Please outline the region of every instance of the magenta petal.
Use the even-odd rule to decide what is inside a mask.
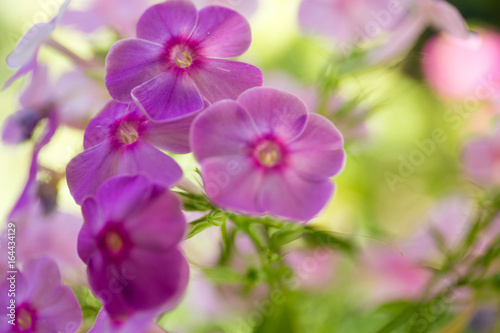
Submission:
[[[220,101],[201,113],[199,117],[194,121],[191,132],[191,144],[195,156],[198,161],[203,161],[204,159],[216,156],[233,156],[245,154],[247,146],[251,139],[259,134],[259,133],[248,113],[236,101]]]
[[[433,6],[433,17],[433,21],[434,25],[448,33],[453,35],[459,38],[465,39],[471,36],[471,33],[468,29],[467,24],[458,9],[446,1],[439,0],[435,0]]]
[[[135,88],[157,76],[170,66],[165,60],[166,56],[165,49],[162,45],[145,40],[137,39],[125,39],[117,42],[112,46],[106,58],[106,70],[105,83],[111,96],[116,100],[120,102],[127,103],[132,102],[131,91]]]
[[[178,164],[169,156],[157,149],[147,142],[138,141],[134,144],[124,148],[120,158],[118,174],[130,175],[141,174],[147,175],[153,180],[160,183],[166,187],[170,187],[179,181],[182,176],[182,171]]]
[[[343,139],[341,134],[329,120],[317,114],[310,114],[308,120],[306,128],[296,140],[290,143],[288,147],[289,151],[288,162],[291,167],[302,175],[312,179],[322,179],[332,177],[340,172],[344,165],[345,159],[345,153],[343,149]]]
[[[153,189],[152,185],[146,177],[139,175],[134,176],[127,176],[113,177],[102,184],[99,188],[96,194],[96,199],[101,205],[105,221],[121,221],[136,213],[147,204]],[[92,228],[95,227],[91,224]]]
[[[157,314],[157,311],[142,311],[132,315],[128,317],[123,321],[114,321],[102,307],[97,316],[94,326],[90,329],[88,333],[118,333],[141,332],[145,331],[146,328],[150,326]]]
[[[142,134],[141,139],[152,144],[154,146],[172,153],[177,153],[179,154],[192,152],[189,142],[189,135],[191,126],[195,118],[198,116],[199,112],[195,112],[185,116],[165,121],[150,121],[147,126],[147,130]]]
[[[112,100],[111,99],[104,107],[97,116],[92,119],[85,130],[84,139],[84,149],[88,149],[95,146],[109,138],[111,128],[115,123],[116,119],[121,116],[125,115],[130,108],[130,104],[118,103]]]
[[[201,167],[205,189],[209,198],[222,207],[239,210],[252,213],[262,213],[264,212],[257,202],[258,193],[263,183],[263,174],[262,170],[256,167],[251,157],[242,156],[230,157],[214,157],[205,159],[201,163]]]
[[[260,69],[254,66],[240,62],[217,59],[200,59],[191,66],[188,70],[198,89],[205,98],[212,103],[224,99],[236,99],[241,93],[250,88],[263,85],[263,75]]]
[[[298,136],[304,129],[306,125],[308,113],[306,106],[301,100],[291,94],[274,89],[258,87],[245,92],[238,98],[238,102],[246,109],[254,121],[257,127],[264,133],[273,133],[283,140],[288,141]]]
[[[132,94],[135,102],[145,113],[155,120],[165,120],[179,117],[200,110],[204,105],[203,100],[188,72],[186,70],[172,67],[156,77],[132,90]]]
[[[73,197],[78,204],[82,203],[86,196],[95,194],[98,188],[104,181],[117,173],[118,167],[119,157],[114,146],[110,140],[106,140],[100,144],[84,151],[72,159],[68,164],[66,170],[67,180],[68,186]]]
[[[161,196],[150,200],[147,209],[136,212],[134,215],[129,215],[127,222],[127,230],[131,233],[131,238],[135,245],[155,251],[166,251],[175,246],[183,240],[186,229],[186,221],[184,215],[181,210],[181,202],[173,192],[169,191],[165,191]]]
[[[310,181],[303,178],[296,172],[289,170],[281,170],[267,173],[265,180],[262,184],[259,200],[259,204],[263,209],[271,214],[299,221],[305,221],[309,220],[319,213],[323,207],[327,204],[334,190],[334,184],[327,179],[326,180]]]
[[[196,25],[197,19],[197,10],[193,3],[189,1],[179,0],[171,0],[152,6],[146,10],[139,20],[136,27],[137,37],[162,44],[169,42],[172,38],[188,39]]]
[[[246,52],[250,46],[252,37],[250,27],[246,19],[235,11],[225,7],[213,6],[202,8],[199,13],[198,24],[190,39],[197,45],[198,52],[207,57],[226,58],[230,58],[239,56]]]

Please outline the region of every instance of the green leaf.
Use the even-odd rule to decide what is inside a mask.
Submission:
[[[282,246],[287,244],[301,237],[304,233],[304,226],[297,224],[290,224],[292,223],[286,225],[272,235],[269,242],[269,246],[271,251],[278,251]]]
[[[356,251],[356,247],[352,241],[344,239],[334,236],[331,232],[318,230],[311,227],[305,227],[306,234],[304,235],[305,240],[311,244],[318,246],[323,246],[336,249],[345,251],[350,253],[354,253]]]
[[[244,281],[245,277],[233,269],[229,267],[221,266],[223,267],[219,267],[203,269],[203,271],[207,278],[213,282],[219,284],[227,284],[240,283]]]

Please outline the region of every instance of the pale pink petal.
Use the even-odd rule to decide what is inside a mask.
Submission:
[[[462,16],[458,9],[448,2],[441,0],[435,0],[433,4],[433,24],[440,29],[459,38],[465,39],[471,36],[472,34],[469,30],[466,22]]]

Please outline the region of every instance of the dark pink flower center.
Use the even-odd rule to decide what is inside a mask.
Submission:
[[[270,168],[280,165],[282,162],[284,153],[282,147],[279,143],[274,140],[270,139],[264,139],[255,146],[253,150],[253,155],[255,158],[262,166]]]
[[[36,312],[32,309],[30,305],[25,303],[20,306],[17,311],[16,316],[17,325],[16,326],[18,332],[30,332],[35,331],[36,316]]]
[[[120,223],[110,222],[108,225],[101,233],[98,240],[99,247],[104,254],[109,258],[122,258],[127,252],[131,246],[131,241],[127,232],[123,228]]]
[[[125,121],[120,124],[117,129],[116,134],[117,139],[121,142],[127,145],[129,145],[135,143],[139,138],[138,127],[138,123],[136,122],[129,122]]]
[[[194,60],[195,56],[195,54],[193,50],[188,46],[184,44],[178,44],[174,46],[173,46],[171,50],[171,54],[170,58],[174,63],[176,65],[180,68],[187,68],[191,66]]]

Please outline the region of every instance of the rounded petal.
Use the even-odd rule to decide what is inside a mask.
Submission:
[[[58,296],[54,301],[49,304],[45,304],[43,308],[38,309],[37,314],[37,329],[41,332],[67,332],[69,333],[76,332],[82,323],[82,312],[77,299],[69,286],[61,286]]]
[[[182,39],[187,40],[191,34],[196,25],[197,19],[197,9],[191,1],[179,0],[171,0],[152,6],[146,10],[139,20],[136,29],[137,37],[162,44],[166,44],[172,39]]]
[[[146,82],[132,90],[133,99],[140,108],[151,118],[158,121],[176,118],[199,110],[203,108],[204,104],[203,100],[188,72],[182,69],[172,67],[154,78]]]
[[[201,162],[201,168],[203,177],[204,187],[209,198],[221,207],[253,213],[259,214],[264,212],[258,204],[257,199],[259,191],[263,183],[263,171],[255,166],[255,164],[251,158],[246,156],[225,156],[208,158]]]
[[[46,304],[51,302],[57,298],[61,284],[61,276],[56,263],[47,257],[43,257],[41,258],[27,261],[24,265],[23,272],[27,282],[27,294],[34,306],[38,308],[42,308]]]
[[[305,104],[299,99],[291,94],[274,89],[259,87],[244,92],[237,100],[248,112],[261,132],[266,133],[272,133],[276,135],[286,142],[291,141],[303,131],[306,125],[308,114]]]
[[[89,331],[88,333],[101,333],[105,332],[114,333],[142,332],[152,323],[157,315],[157,311],[142,311],[132,315],[128,317],[123,321],[119,321],[113,320],[105,310],[102,307],[98,314],[93,327]]]
[[[239,56],[246,52],[250,46],[252,37],[250,26],[245,18],[235,11],[225,7],[215,6],[204,7],[199,13],[198,23],[190,39],[197,47],[198,52],[207,57],[230,58]]]
[[[77,203],[81,204],[86,197],[95,194],[99,186],[107,179],[117,174],[119,158],[120,157],[110,139],[100,144],[84,151],[72,159],[68,164],[66,170],[67,181],[70,192]]]
[[[171,187],[181,179],[182,175],[182,171],[179,165],[169,156],[157,149],[147,142],[138,141],[134,144],[126,147],[125,146],[121,154],[118,171],[118,174],[129,175],[143,174],[148,176],[156,182],[160,183],[166,187]]]
[[[125,115],[130,108],[130,104],[119,103],[111,99],[99,113],[98,115],[91,120],[85,130],[84,139],[84,149],[89,149],[99,144],[109,138],[110,131],[117,118]]]
[[[165,188],[161,188],[156,191],[162,193],[159,196],[153,195],[141,210],[136,211],[134,215],[129,215],[126,221],[126,228],[130,233],[133,243],[137,246],[154,251],[166,251],[180,243],[183,240],[186,229],[186,221],[181,209],[181,203],[175,194]]]
[[[303,176],[309,179],[322,179],[332,177],[341,171],[345,163],[345,153],[343,149],[343,139],[341,134],[329,120],[317,114],[310,114],[305,129],[299,137],[288,145],[289,154],[287,161],[290,167]]]
[[[191,152],[191,148],[189,142],[189,135],[191,126],[195,118],[198,116],[199,112],[195,112],[185,116],[165,121],[151,121],[147,123],[147,128],[141,137],[144,141],[148,142],[154,146],[172,153],[182,154]]]
[[[433,21],[434,25],[448,33],[453,35],[459,38],[465,39],[471,36],[472,34],[469,30],[466,22],[457,8],[450,4],[449,2],[440,0],[435,0],[433,3]]]
[[[263,180],[259,200],[259,204],[263,210],[271,214],[298,221],[306,221],[311,219],[321,211],[330,199],[334,189],[334,184],[327,179],[323,180],[313,181],[305,179],[295,172],[289,169],[268,172]]]
[[[244,154],[247,147],[253,137],[257,136],[259,132],[246,110],[241,107],[236,101],[220,101],[203,111],[193,123],[191,133],[191,145],[196,159],[201,162],[210,157],[231,156],[235,156]]]
[[[200,93],[211,103],[224,99],[236,99],[241,93],[250,88],[263,85],[263,75],[260,69],[254,66],[240,62],[217,59],[197,59],[192,66],[187,69]]]
[[[39,48],[47,39],[55,28],[55,23],[50,22],[48,23],[39,23],[35,24],[21,37],[14,50],[7,58],[7,65],[12,68],[20,68],[29,64],[36,56]]]
[[[116,100],[123,103],[127,103],[132,102],[131,92],[135,88],[157,76],[170,66],[164,59],[167,55],[165,49],[162,45],[145,40],[139,39],[124,39],[115,43],[111,48],[106,58],[106,69],[105,84],[111,96]]]

